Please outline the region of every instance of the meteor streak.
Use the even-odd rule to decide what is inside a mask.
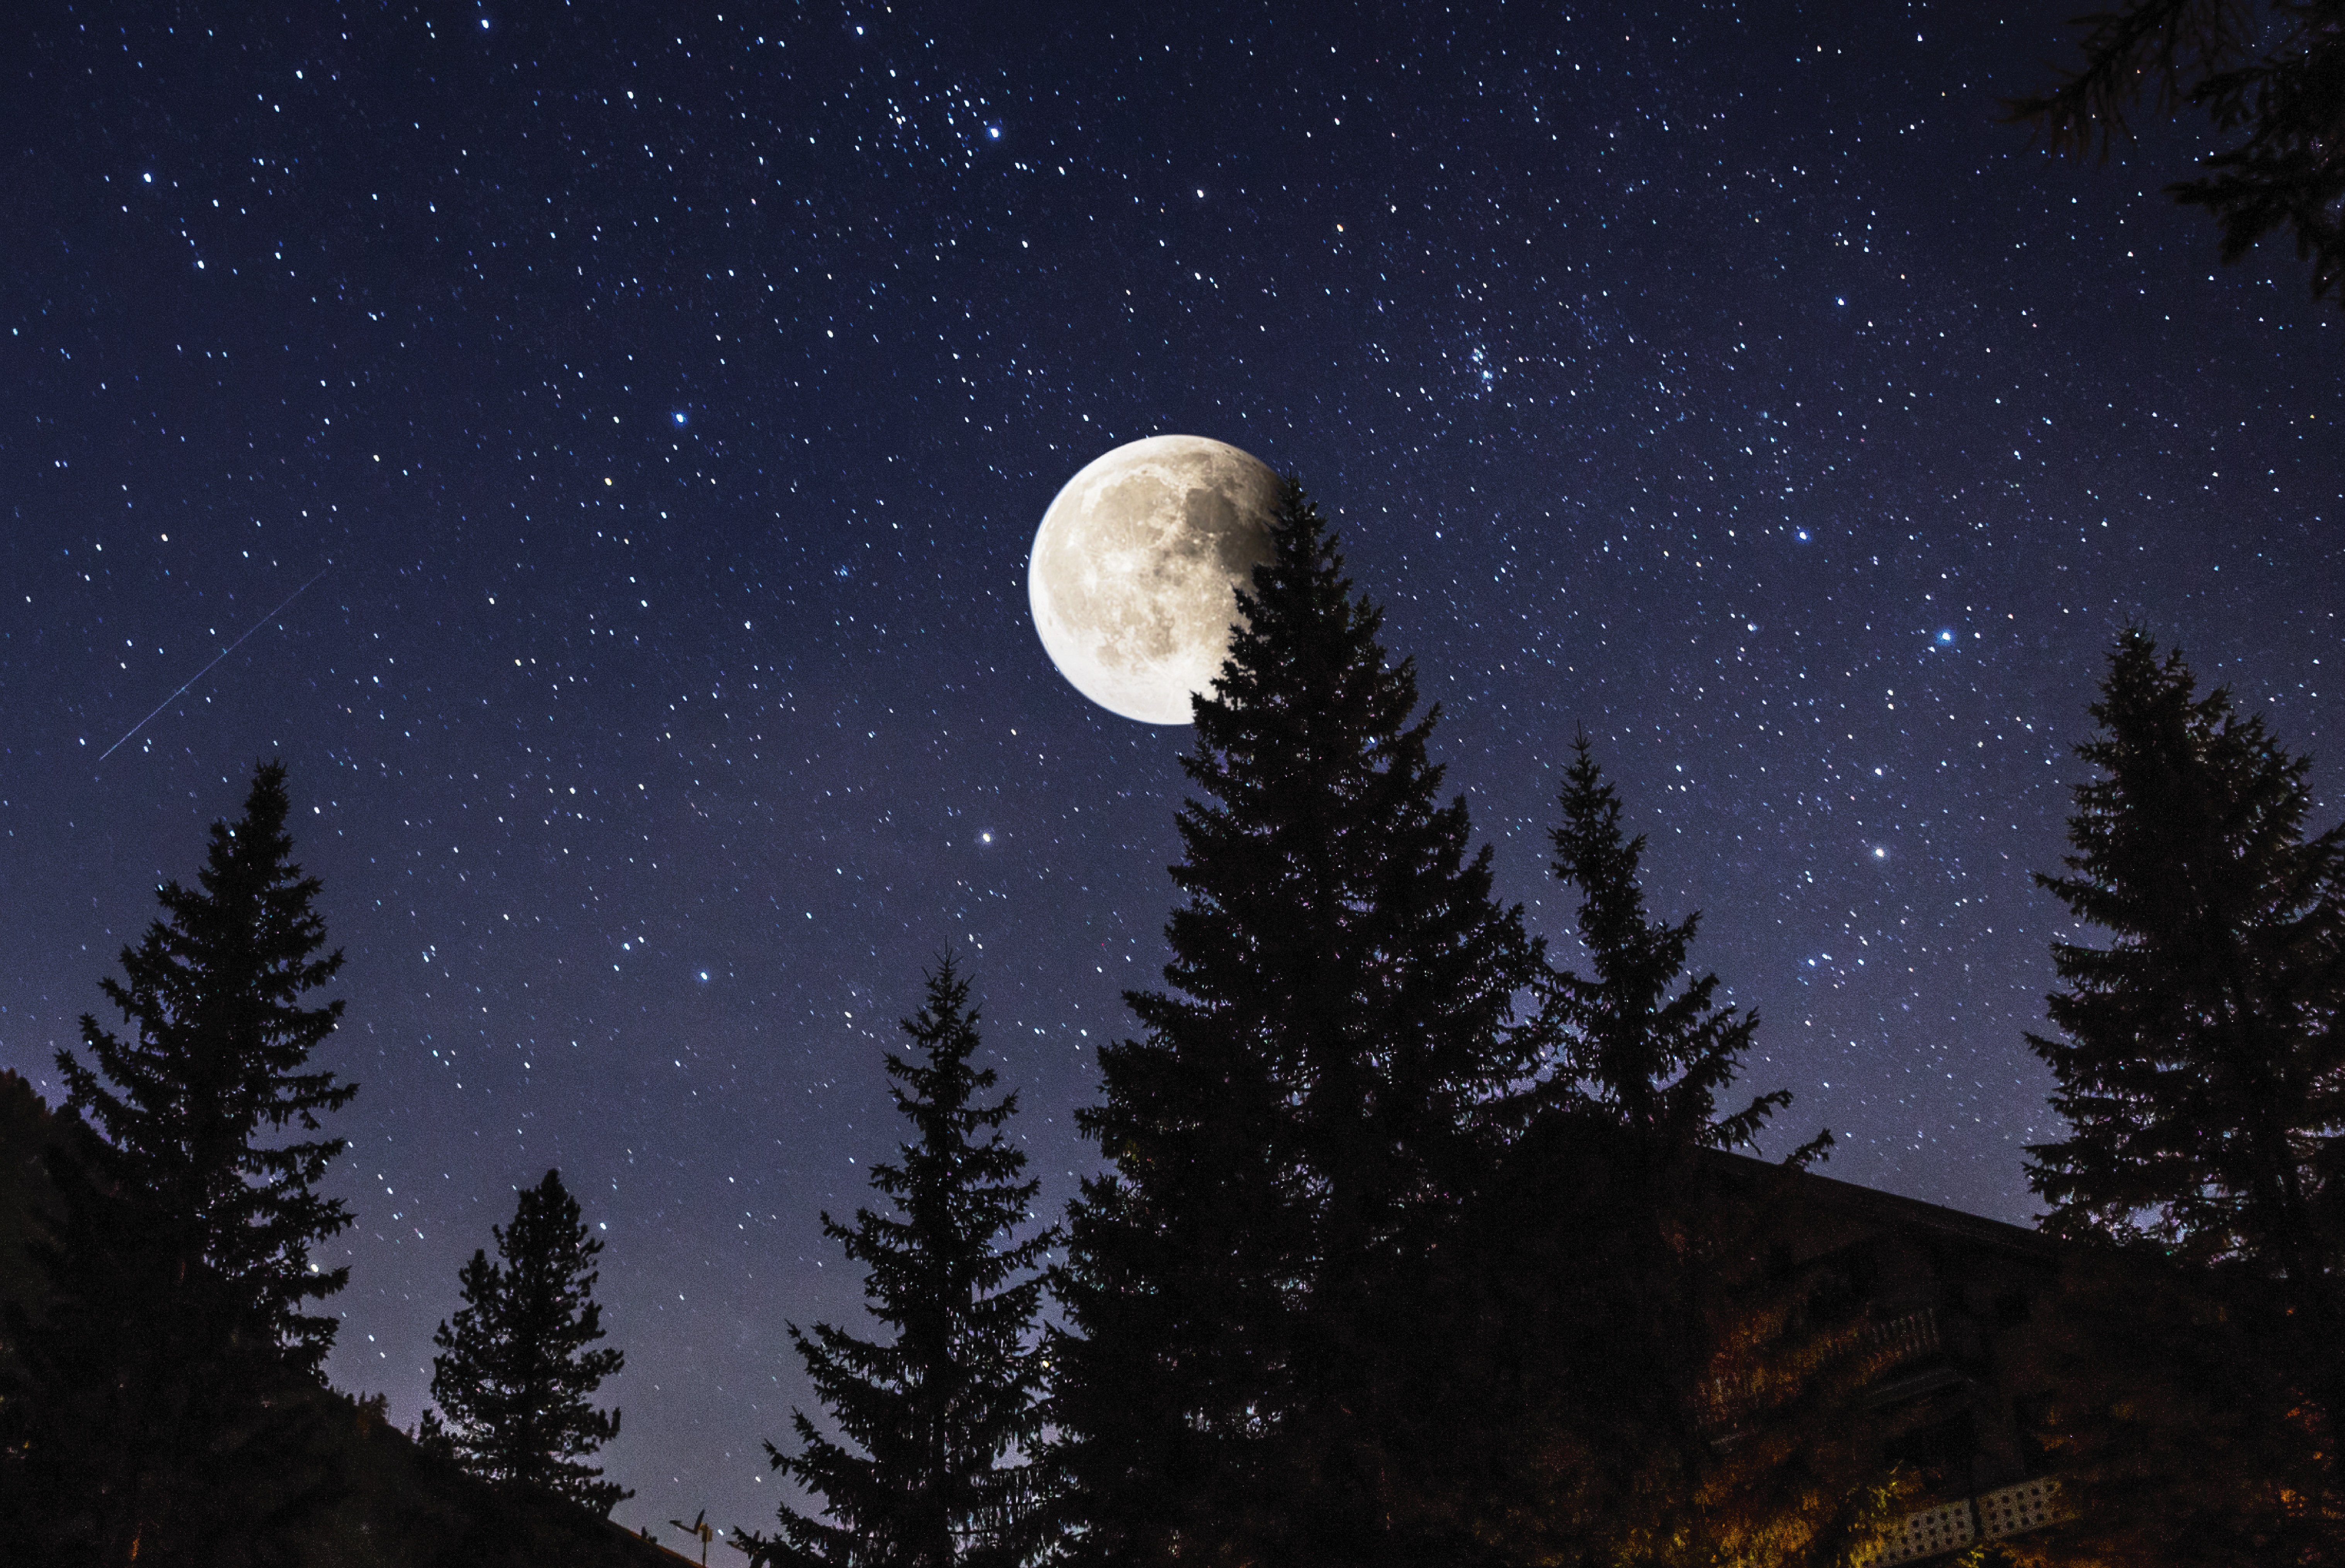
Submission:
[[[137,722],[100,756],[101,764],[156,717],[199,680],[252,635],[273,620],[311,585],[331,569],[331,562],[294,591]]]

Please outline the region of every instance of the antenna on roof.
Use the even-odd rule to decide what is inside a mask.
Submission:
[[[708,1544],[713,1538],[714,1528],[706,1522],[706,1512],[705,1508],[699,1512],[693,1522],[687,1526],[681,1520],[671,1519],[669,1522],[674,1526],[699,1539],[701,1545],[701,1568],[706,1568]]]

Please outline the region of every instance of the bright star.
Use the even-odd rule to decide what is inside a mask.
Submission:
[[[709,981],[710,977],[709,972],[703,970],[698,972],[698,978],[701,982],[706,983]]]
[[[1888,852],[1885,847],[1877,846],[1873,849],[1872,853],[1873,858],[1878,860],[1886,859]]]
[[[1955,633],[1950,629],[1942,629],[1937,636],[1937,642],[1942,645],[1952,645],[1955,640]]]
[[[687,423],[687,413],[683,411],[676,411],[672,415],[673,423],[679,427],[685,427]]]

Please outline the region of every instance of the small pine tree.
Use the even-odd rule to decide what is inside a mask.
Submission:
[[[1717,1100],[1734,1082],[1757,1027],[1757,1016],[1719,1004],[1715,974],[1686,975],[1700,914],[1672,923],[1650,918],[1638,875],[1646,840],[1623,834],[1621,804],[1583,734],[1567,772],[1552,871],[1581,892],[1576,925],[1589,972],[1554,972],[1551,1018],[1562,1045],[1538,1108],[1492,1189],[1481,1251],[1509,1341],[1526,1346],[1515,1380],[1538,1392],[1496,1437],[1495,1466],[1511,1467],[1538,1505],[1501,1513],[1519,1560],[1633,1557],[1655,1563],[1829,1561],[1878,1526],[1884,1497],[1851,1437],[1860,1425],[1848,1405],[1858,1379],[1850,1344],[1801,1327],[1800,1303],[1763,1268],[1753,1200],[1711,1152],[1751,1145],[1791,1095],[1778,1089],[1721,1116]],[[1789,1164],[1805,1166],[1831,1145],[1828,1132],[1794,1152]],[[1718,1424],[1722,1390],[1740,1390],[1731,1433]]]
[[[1393,1552],[1391,1496],[1409,1468],[1390,1451],[1405,1360],[1428,1338],[1427,1267],[1500,1140],[1501,1113],[1536,1060],[1512,1010],[1541,963],[1517,911],[1492,901],[1489,850],[1473,850],[1464,801],[1441,802],[1443,771],[1428,756],[1438,708],[1419,714],[1412,665],[1386,662],[1378,608],[1355,596],[1327,524],[1291,481],[1281,494],[1272,560],[1257,569],[1214,691],[1195,700],[1196,747],[1183,767],[1204,797],[1183,805],[1165,990],[1127,993],[1146,1035],[1101,1049],[1103,1102],[1080,1117],[1112,1167],[1086,1184],[1072,1214],[1053,1410],[1077,1561],[1120,1564],[1309,1557],[1365,1563]]]
[[[492,1227],[502,1265],[479,1249],[459,1275],[463,1308],[436,1329],[431,1392],[439,1410],[427,1409],[419,1438],[427,1448],[452,1452],[468,1469],[494,1483],[553,1492],[604,1514],[632,1492],[607,1480],[587,1459],[620,1431],[620,1410],[595,1409],[589,1397],[624,1364],[617,1347],[588,1348],[604,1337],[593,1293],[603,1243],[593,1237],[554,1169],[536,1186],[521,1192],[511,1226]]]
[[[1714,972],[1680,983],[1701,918],[1698,911],[1674,924],[1649,920],[1637,873],[1647,840],[1623,838],[1619,794],[1604,779],[1587,737],[1579,736],[1560,800],[1564,821],[1553,831],[1555,876],[1582,890],[1576,922],[1593,975],[1559,971],[1554,977],[1567,1054],[1554,1084],[1565,1091],[1585,1095],[1625,1129],[1661,1153],[1752,1145],[1772,1113],[1791,1103],[1789,1091],[1770,1091],[1722,1119],[1716,1115],[1716,1097],[1734,1078],[1758,1024],[1757,1014],[1718,1005]],[[1827,1132],[1793,1156],[1802,1165],[1830,1145]]]
[[[2306,840],[2308,759],[2289,756],[2257,718],[2238,718],[2222,688],[2200,697],[2178,650],[2161,660],[2148,634],[2130,627],[2117,638],[2093,715],[2101,732],[2076,749],[2100,775],[2076,788],[2066,875],[2036,877],[2080,921],[2110,933],[2106,947],[2056,942],[2053,962],[2065,988],[2046,999],[2059,1037],[2028,1036],[2056,1078],[2054,1105],[2071,1125],[2070,1136],[2031,1148],[2030,1182],[2049,1205],[2045,1227],[2067,1237],[2151,1242],[2190,1262],[2238,1261],[2309,1295],[2323,1314],[2345,1225],[2345,825]]]
[[[310,1065],[310,1054],[337,1028],[344,1003],[305,1008],[299,998],[333,979],[343,962],[340,950],[321,957],[325,927],[312,906],[321,885],[291,862],[282,765],[258,765],[241,821],[215,823],[198,891],[169,881],[157,895],[169,918],[151,924],[140,946],[121,951],[125,980],[101,979],[100,987],[134,1029],[121,1039],[85,1013],[80,1023],[89,1065],[62,1048],[56,1056],[72,1109],[89,1115],[110,1145],[101,1160],[103,1180],[151,1207],[178,1278],[206,1269],[249,1300],[265,1329],[297,1364],[316,1370],[331,1347],[338,1320],[300,1308],[341,1288],[349,1270],[312,1268],[308,1249],[351,1223],[345,1206],[315,1191],[328,1166],[347,1145],[341,1137],[265,1143],[266,1135],[321,1131],[318,1115],[347,1105],[357,1088]]]
[[[1055,1227],[1010,1240],[1028,1217],[1040,1181],[1021,1178],[1027,1158],[1000,1131],[1017,1109],[1015,1093],[980,1104],[997,1074],[970,1062],[980,1043],[967,984],[948,957],[927,977],[924,1006],[900,1024],[918,1052],[884,1057],[893,1101],[918,1133],[892,1163],[874,1163],[869,1181],[893,1212],[858,1209],[851,1227],[823,1215],[824,1231],[865,1268],[869,1312],[895,1332],[885,1345],[823,1323],[789,1336],[845,1441],[827,1439],[803,1411],[792,1411],[800,1450],[788,1455],[767,1444],[771,1462],[825,1500],[827,1518],[781,1506],[777,1537],[743,1532],[735,1542],[756,1563],[863,1568],[1017,1568],[1041,1546],[1031,1466],[1003,1462],[1039,1436],[1044,1363],[1034,1339],[1044,1281],[1038,1266],[1059,1237]]]

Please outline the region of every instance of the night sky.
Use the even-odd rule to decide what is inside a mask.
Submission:
[[[2134,616],[2314,753],[2322,822],[2337,815],[2340,331],[2285,250],[2220,268],[2210,222],[2160,196],[2188,141],[2106,168],[2052,162],[1995,120],[1997,97],[2042,84],[2076,7],[1672,5],[1655,15],[1514,6],[488,5],[20,6],[0,30],[0,1061],[57,1098],[52,1057],[218,818],[238,814],[256,758],[282,758],[350,1008],[323,1060],[362,1084],[330,1186],[357,1210],[333,1380],[415,1421],[460,1263],[555,1164],[607,1242],[599,1296],[622,1348],[619,1521],[766,1524],[780,1492],[759,1447],[807,1397],[783,1325],[853,1318],[861,1282],[817,1232],[898,1138],[878,1059],[936,953],[963,957],[1053,1209],[1091,1160],[1071,1118],[1095,1093],[1094,1047],[1131,1027],[1119,991],[1156,981],[1186,728],[1138,726],[1091,706],[1052,671],[1027,615],[1026,549],[1056,488],[1101,451],[1152,433],[1213,435],[1303,477],[1444,718],[1436,746],[1532,921],[1569,957],[1569,900],[1545,875],[1561,759],[1584,726],[1650,840],[1646,885],[1660,912],[1708,911],[1696,958],[1763,1016],[1748,1086],[1795,1091],[1773,1152],[1829,1124],[1835,1176],[2017,1220],[2031,1213],[2021,1146],[2056,1133],[2032,1054],[2059,910],[2027,877],[2055,864],[2101,653]]]

